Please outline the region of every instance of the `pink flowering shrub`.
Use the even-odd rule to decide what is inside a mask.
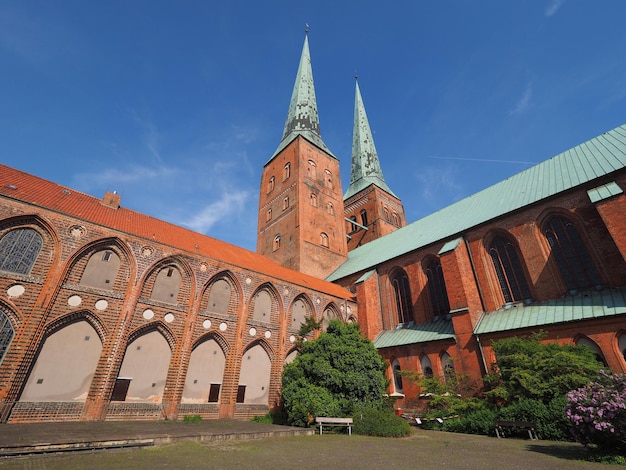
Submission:
[[[568,403],[565,410],[566,416],[572,425],[572,432],[576,440],[584,445],[595,444],[602,448],[614,451],[621,449],[626,450],[626,374],[614,374],[610,375],[601,370],[598,381],[590,383],[585,387],[574,390],[568,393]]]

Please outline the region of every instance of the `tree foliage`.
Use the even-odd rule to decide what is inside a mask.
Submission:
[[[517,402],[526,399],[534,399],[547,405],[556,398],[563,397],[570,391],[585,385],[597,377],[602,366],[596,359],[592,350],[585,346],[541,342],[541,335],[534,335],[527,338],[511,337],[492,343],[497,359],[493,372],[485,379],[491,390],[484,394],[494,402],[501,405]]]
[[[286,365],[283,374],[282,403],[287,415],[288,424],[300,426],[309,426],[316,416],[328,415],[338,417],[351,415],[357,403],[367,403],[382,402],[387,383],[384,372],[387,367],[371,341],[362,337],[357,324],[345,324],[338,320],[331,320],[326,331],[315,340],[301,343],[301,351],[292,363]]]

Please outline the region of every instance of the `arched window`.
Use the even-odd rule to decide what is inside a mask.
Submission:
[[[267,290],[259,290],[255,295],[253,299],[252,312],[252,319],[256,321],[270,322],[272,306],[272,297]]]
[[[586,346],[594,352],[595,357],[597,361],[601,363],[606,367],[607,363],[603,355],[601,350],[597,344],[592,340],[588,338],[583,336],[576,340],[576,345],[582,345]]]
[[[602,283],[600,276],[591,258],[586,246],[572,222],[563,216],[553,216],[544,224],[543,232],[550,246],[562,277],[569,291],[574,294],[579,289],[594,287],[600,287]]]
[[[9,318],[7,314],[0,309],[0,364],[1,364],[13,338],[15,333]]]
[[[151,299],[172,304],[176,304],[177,302],[178,294],[182,280],[182,276],[176,267],[172,266],[168,266],[160,270],[156,277],[151,297]]]
[[[89,259],[86,266],[80,281],[80,285],[92,287],[105,290],[113,290],[115,280],[121,264],[121,261],[118,255],[110,249],[106,249],[94,253]]]
[[[270,221],[272,218],[272,210],[270,207],[267,211],[266,216],[266,221]]]
[[[396,211],[392,212],[392,220],[395,226],[400,226],[400,218]]]
[[[316,177],[316,163],[311,160],[308,161],[307,172],[307,176],[313,179],[317,178]]]
[[[390,222],[390,215],[389,210],[387,206],[384,206],[383,209],[384,219],[388,222]]]
[[[441,364],[444,375],[444,380],[447,382],[453,381],[455,378],[455,372],[453,360],[447,352],[443,352],[441,355]]]
[[[289,205],[289,198],[287,195],[283,200],[283,205],[282,207],[283,211],[287,209],[288,209]]]
[[[26,228],[12,230],[4,235],[0,241],[0,270],[6,271],[19,274],[29,274],[41,250],[43,244],[43,240],[40,234],[33,229]]]
[[[279,234],[278,234],[274,237],[273,244],[273,251],[275,251],[279,249],[280,247],[281,238]]]
[[[217,279],[211,286],[208,300],[207,309],[211,312],[222,314],[228,314],[231,297],[231,284],[224,279]]]
[[[329,241],[328,236],[326,233],[322,232],[321,234],[320,232],[320,242],[321,246],[328,248],[329,246]]]
[[[365,209],[364,209],[360,211],[361,220],[361,224],[366,227],[368,226],[368,222],[367,213]]]
[[[330,170],[326,169],[325,172],[326,181],[326,185],[329,189],[333,189],[333,179],[332,174]]]
[[[531,299],[530,291],[516,249],[510,241],[501,236],[497,236],[490,245],[489,250],[505,302],[511,302]]]
[[[275,178],[273,175],[269,180],[268,182],[267,193],[269,193],[273,191],[275,186]]]
[[[435,316],[447,315],[450,311],[449,302],[441,264],[439,260],[433,259],[426,268],[426,274],[428,281],[428,289],[430,296],[431,305]]]
[[[334,215],[335,213],[333,204],[330,201],[327,206],[327,210],[329,214]]]
[[[408,277],[404,271],[400,271],[393,277],[391,281],[395,297],[398,320],[399,323],[407,323],[412,320],[411,303],[411,295]]]
[[[420,363],[421,363],[422,373],[425,378],[432,378],[433,376],[433,371],[431,362],[428,356],[424,354],[421,358]]]
[[[284,181],[290,177],[290,163],[288,163],[284,166],[283,179]]]
[[[318,203],[317,202],[317,198],[316,194],[312,193],[310,195],[310,202],[311,206],[316,207],[317,207]]]
[[[401,372],[401,367],[397,359],[394,359],[392,363],[393,380],[395,392],[400,394],[404,393],[403,390],[403,384]]]

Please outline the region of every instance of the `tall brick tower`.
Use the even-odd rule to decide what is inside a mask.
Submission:
[[[339,161],[326,146],[321,138],[308,42],[306,35],[282,139],[277,149],[264,167],[261,183],[258,220],[257,252],[272,259],[282,265],[323,279],[347,259],[347,249]]]
[[[400,200],[391,190],[385,182],[357,80],[356,82],[351,174],[351,178],[349,187],[343,198],[345,211],[345,218],[352,222],[347,222],[348,250],[356,248],[406,225],[406,219],[403,206]]]

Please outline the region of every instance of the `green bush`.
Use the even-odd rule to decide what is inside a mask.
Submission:
[[[569,437],[569,424],[565,417],[565,397],[558,397],[551,401],[548,406],[538,400],[530,399],[524,399],[500,409],[498,415],[497,419],[508,421],[527,421],[534,422],[536,426],[536,430],[541,439],[550,440],[567,440]],[[517,433],[521,438],[527,435],[526,431],[521,430]]]
[[[404,419],[395,415],[392,409],[387,407],[364,406],[360,406],[355,409],[353,418],[354,422],[353,431],[358,434],[381,437],[403,437],[408,435],[411,431],[409,423]]]
[[[443,430],[453,432],[471,434],[495,435],[495,427],[494,423],[497,415],[496,411],[486,408],[482,408],[463,414],[458,418],[445,420],[442,426]]]
[[[202,421],[202,417],[200,415],[194,414],[196,415],[184,415],[183,420],[184,422],[189,423],[197,423]]]

